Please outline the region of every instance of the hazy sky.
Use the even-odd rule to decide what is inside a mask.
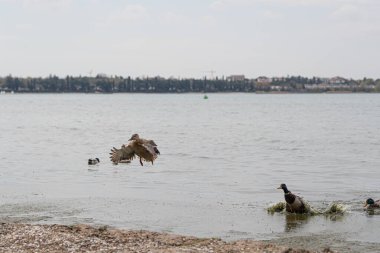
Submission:
[[[360,78],[367,77],[380,78],[380,0],[139,0],[0,0],[0,76],[46,76],[53,73],[59,76],[72,75],[94,75],[101,73],[112,75],[133,76],[195,77],[210,76],[213,70],[215,76],[225,76],[233,74],[244,74],[248,77],[254,78],[260,75],[275,76],[295,75],[328,77],[337,76]]]

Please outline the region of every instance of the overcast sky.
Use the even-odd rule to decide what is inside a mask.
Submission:
[[[199,77],[206,76],[225,76],[233,74],[243,74],[251,78],[262,75],[271,76],[282,76],[293,75],[329,77],[338,76],[357,78],[369,77],[380,78],[380,0],[139,0],[0,0],[0,75],[43,77],[53,74],[60,76],[73,75],[94,75],[98,73],[127,76]]]

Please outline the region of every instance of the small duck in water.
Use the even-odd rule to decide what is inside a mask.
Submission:
[[[284,195],[286,203],[286,211],[292,213],[306,213],[307,211],[305,203],[302,198],[290,192],[287,187],[286,184],[282,184],[276,189],[281,189],[284,191]]]
[[[88,158],[88,165],[95,165],[99,163],[100,162],[99,158],[95,158],[95,159],[90,158],[89,160]]]
[[[367,209],[371,209],[380,208],[380,200],[375,201],[371,198],[368,198],[365,203],[364,207]]]

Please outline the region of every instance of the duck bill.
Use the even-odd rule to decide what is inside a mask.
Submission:
[[[280,187],[276,188],[278,189],[282,189],[281,185]]]
[[[363,207],[367,207],[369,205],[366,203],[365,202]]]

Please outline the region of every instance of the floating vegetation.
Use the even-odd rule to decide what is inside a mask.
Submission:
[[[323,214],[324,215],[339,214],[343,214],[347,211],[347,206],[343,204],[339,203],[331,203],[325,210],[321,211],[314,208],[307,202],[305,200],[305,205],[307,212],[305,213],[312,215],[319,215]],[[286,202],[279,202],[274,204],[273,204],[268,207],[267,210],[270,213],[281,212],[285,212],[286,210]]]

